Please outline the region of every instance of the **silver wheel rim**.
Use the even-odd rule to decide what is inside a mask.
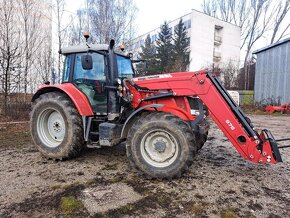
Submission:
[[[175,138],[168,132],[160,129],[161,130],[156,130],[148,132],[143,138],[141,142],[141,154],[145,161],[149,164],[155,167],[162,168],[169,166],[176,160],[178,155],[179,149],[178,144]]]
[[[66,129],[65,123],[63,117],[60,113],[60,112],[54,109],[50,108],[43,110],[40,114],[37,120],[37,132],[39,137],[43,144],[45,144],[47,147],[54,148],[60,145],[63,140],[65,135]]]

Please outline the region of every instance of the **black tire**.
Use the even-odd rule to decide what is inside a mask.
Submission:
[[[193,158],[196,154],[197,148],[194,135],[186,122],[179,118],[171,114],[160,112],[153,112],[140,117],[133,125],[129,131],[126,146],[128,159],[133,167],[148,178],[165,178],[169,179],[181,176],[183,172],[187,171],[193,162]]]
[[[204,133],[206,134],[195,133],[195,137],[197,145],[197,151],[200,151],[207,140],[208,134],[208,132]]]
[[[84,143],[82,121],[81,117],[71,101],[65,94],[58,92],[51,92],[40,95],[40,97],[36,99],[32,106],[32,111],[30,117],[30,125],[32,138],[36,146],[43,156],[54,159],[66,159],[74,157],[80,154],[81,149],[84,147]]]

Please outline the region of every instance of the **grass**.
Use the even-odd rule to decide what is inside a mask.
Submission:
[[[238,218],[238,217],[235,213],[231,208],[229,208],[225,210],[221,213],[221,218]]]
[[[116,175],[112,177],[110,181],[112,183],[117,183],[122,181],[123,180],[122,176]]]
[[[196,204],[193,204],[190,209],[190,212],[194,214],[195,214],[196,217],[200,217],[205,213],[207,208],[207,204],[205,203],[200,203]]]
[[[134,204],[127,204],[127,205],[120,207],[119,210],[122,214],[127,214],[131,212],[133,210],[134,210],[135,207]]]
[[[85,209],[84,205],[78,200],[74,197],[73,196],[69,196],[67,197],[62,197],[61,200],[60,205],[61,211],[64,217],[75,217],[75,212]]]

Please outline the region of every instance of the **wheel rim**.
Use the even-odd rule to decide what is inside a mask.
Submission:
[[[141,142],[141,153],[145,161],[151,165],[155,167],[166,167],[171,165],[177,158],[179,150],[178,144],[175,138],[168,132],[164,130],[155,130],[147,133],[143,138]]]
[[[50,108],[47,109],[41,112],[37,120],[37,129],[38,135],[43,144],[45,144],[47,147],[54,148],[60,145],[63,140],[65,135],[66,129],[65,123],[63,117],[60,113],[60,112],[54,109]]]

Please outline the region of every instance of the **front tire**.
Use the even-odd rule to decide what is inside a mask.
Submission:
[[[48,158],[57,159],[65,159],[77,156],[80,152],[84,145],[82,122],[81,117],[69,98],[65,94],[58,92],[50,92],[42,95],[34,101],[31,116],[31,134],[34,142],[41,154]]]
[[[194,135],[186,122],[179,118],[171,114],[160,112],[153,112],[143,116],[135,122],[128,133],[127,142],[127,156],[132,166],[149,178],[168,178],[168,179],[181,176],[183,172],[187,171],[193,162],[193,158],[196,154],[197,148]]]

